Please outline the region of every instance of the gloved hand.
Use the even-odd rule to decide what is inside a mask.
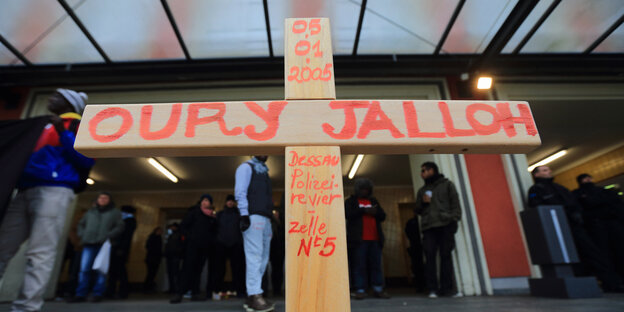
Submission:
[[[247,216],[241,216],[240,223],[239,222],[241,232],[243,232],[247,230],[250,226],[250,218],[247,214]]]

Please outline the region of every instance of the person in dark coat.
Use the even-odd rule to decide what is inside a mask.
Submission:
[[[180,280],[180,267],[184,251],[184,243],[180,232],[178,223],[169,224],[167,238],[165,245],[165,253],[169,286],[168,294],[177,294]]]
[[[373,183],[369,179],[363,178],[355,180],[355,192],[345,202],[346,231],[347,235],[347,243],[352,246],[352,261],[353,284],[356,299],[365,299],[369,279],[374,292],[375,297],[388,299],[389,295],[384,291],[384,278],[382,268],[382,252],[384,237],[381,224],[385,219],[386,215],[376,198],[372,196],[373,192]]]
[[[417,191],[415,212],[420,214],[423,234],[423,247],[426,259],[425,266],[425,272],[427,287],[429,291],[429,298],[436,298],[440,295],[444,296],[453,295],[457,296],[461,294],[453,291],[454,286],[453,279],[454,269],[451,255],[455,245],[454,237],[462,214],[457,191],[453,183],[440,173],[436,164],[432,162],[426,162],[421,165],[421,177],[426,184]],[[440,259],[439,274],[439,284],[438,281],[438,270],[437,261],[438,255]]]
[[[113,298],[117,295],[121,299],[127,299],[129,291],[128,276],[126,265],[128,261],[133,237],[137,224],[135,217],[136,210],[133,206],[125,205],[120,208],[124,225],[124,230],[117,240],[112,244],[108,282],[108,288],[106,294],[109,298]],[[119,282],[118,294],[117,291],[117,283]]]
[[[145,247],[147,251],[145,261],[147,268],[147,272],[146,277],[144,283],[144,291],[148,292],[152,292],[156,290],[156,284],[154,280],[158,272],[162,256],[163,243],[162,238],[163,231],[161,227],[156,227],[147,239]]]
[[[212,201],[212,196],[208,194],[204,194],[193,208],[191,208],[181,223],[181,230],[186,240],[185,255],[179,289],[177,294],[169,302],[173,304],[180,303],[184,294],[190,289],[192,294],[191,301],[199,301],[204,299],[200,295],[199,278],[201,274],[207,258],[209,262],[209,272],[207,290],[208,298],[212,298],[212,294],[215,288],[216,276],[216,245],[218,232],[216,215]]]
[[[602,283],[603,290],[607,292],[619,292],[623,290],[621,280],[614,271],[610,264],[600,250],[587,233],[584,227],[583,216],[583,208],[572,193],[563,186],[553,182],[552,172],[548,166],[537,166],[532,172],[535,183],[528,191],[528,204],[529,208],[534,208],[541,205],[558,205],[562,206],[566,214],[570,228],[580,259]]]
[[[215,288],[219,293],[223,293],[234,290],[239,298],[246,298],[245,287],[245,258],[242,234],[240,230],[240,213],[237,207],[234,195],[228,195],[225,204],[224,209],[218,212],[216,217],[217,219],[218,229],[216,249],[217,264],[215,277],[216,283]],[[228,290],[224,284],[224,280],[226,268],[226,262],[229,258],[232,275],[232,286]]]
[[[405,229],[405,233],[410,243],[410,245],[407,251],[411,261],[411,268],[414,280],[412,280],[417,292],[423,292],[426,287],[425,271],[423,257],[423,250],[418,216],[415,212],[415,216],[407,221]]]
[[[615,192],[596,186],[593,182],[592,176],[588,174],[582,174],[577,177],[579,188],[572,192],[583,207],[583,220],[588,233],[604,255],[606,255],[614,266],[621,278],[624,278],[624,226],[619,218],[620,210],[622,210],[622,202]]]
[[[273,211],[272,226],[273,236],[271,242],[270,258],[271,268],[271,281],[273,289],[273,296],[283,296],[282,287],[284,280],[285,245],[285,219],[284,215],[285,207],[285,198],[283,197],[279,208]]]

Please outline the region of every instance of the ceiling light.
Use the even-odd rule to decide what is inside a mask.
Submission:
[[[91,178],[87,178],[86,181],[86,182],[88,185],[92,185],[96,182]]]
[[[364,157],[364,155],[362,154],[358,154],[349,172],[348,177],[349,179],[353,179]]]
[[[155,159],[151,157],[147,159],[150,164],[164,175],[174,183],[178,183],[178,178],[167,169]]]
[[[477,89],[481,89],[482,90],[486,89],[490,89],[492,85],[492,79],[493,78],[489,77],[481,76],[483,77],[479,77],[477,83]]]
[[[530,166],[527,170],[530,172],[535,168],[541,166],[545,165],[567,154],[567,150],[562,150],[558,152],[550,156],[549,156],[542,160]]]

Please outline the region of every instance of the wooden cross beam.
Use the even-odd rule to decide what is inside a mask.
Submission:
[[[350,311],[350,307],[341,162],[341,153],[407,154],[412,153],[520,153],[527,152],[539,145],[540,140],[528,103],[503,101],[428,101],[406,100],[336,100],[329,20],[325,18],[286,19],[285,26],[285,100],[265,101],[106,105],[87,105],[75,145],[76,150],[88,156],[97,157],[242,155],[286,154],[286,311]]]

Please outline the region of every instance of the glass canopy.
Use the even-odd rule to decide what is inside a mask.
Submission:
[[[527,43],[521,52],[526,53],[543,53],[547,52],[570,53],[579,53],[584,51],[620,17],[624,14],[624,2],[621,0],[602,0],[598,1],[576,0],[565,0],[556,8]]]
[[[398,0],[391,1],[390,6],[387,0],[369,0],[364,17],[358,53],[363,54],[432,54],[438,44],[452,14],[460,0],[422,1]]]
[[[577,53],[624,53],[624,29],[620,22],[624,12],[622,0],[589,1],[585,0],[541,0],[524,14],[525,18],[506,34],[496,36],[506,21],[512,21],[522,10],[523,1],[508,0],[259,0],[58,0],[1,0],[0,5],[0,35],[6,44],[0,44],[0,67],[22,64],[21,57],[34,65],[88,63],[104,63],[108,58],[112,62],[188,60],[226,58],[270,57],[283,55],[284,19],[290,17],[328,17],[331,23],[334,54],[339,55],[399,55],[464,54],[480,54],[496,39],[505,38],[503,54],[516,52],[520,54]]]

